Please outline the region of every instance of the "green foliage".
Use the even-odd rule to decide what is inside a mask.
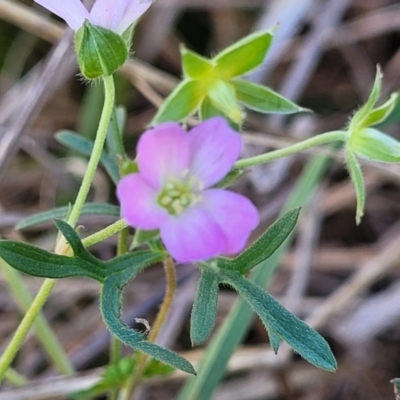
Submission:
[[[294,229],[298,219],[300,208],[296,208],[296,209],[289,211],[273,224],[269,228],[266,232],[242,253],[233,259],[221,258],[217,258],[218,267],[230,270],[237,271],[244,274],[256,266],[270,257],[282,244]]]
[[[300,355],[306,360],[317,367],[330,371],[335,371],[337,366],[334,356],[327,342],[314,330],[287,310],[272,297],[261,288],[245,278],[237,272],[225,270],[221,272],[221,281],[230,285],[247,301],[269,331],[273,333],[271,342],[275,350],[277,350],[277,338],[278,336],[285,341]]]
[[[70,207],[68,206],[62,206],[38,213],[23,219],[15,226],[15,229],[19,230],[34,226],[50,221],[54,219],[59,219],[65,217],[69,213]],[[86,203],[83,207],[81,215],[96,215],[109,216],[120,217],[120,207],[115,205],[103,203]]]
[[[181,47],[182,65],[183,73],[186,78],[195,80],[206,79],[213,73],[214,66],[212,61],[203,57],[196,53],[191,51],[183,46]]]
[[[124,39],[119,35],[109,30],[96,25],[92,25],[87,20],[75,35],[75,45],[77,54],[78,62],[82,75],[88,79],[95,79],[104,76],[110,76],[122,66],[128,57],[128,48]]]
[[[191,340],[193,344],[199,344],[205,341],[210,334],[215,324],[217,312],[218,291],[219,279],[210,269],[206,267],[201,270],[201,275],[198,284],[196,296],[195,298],[191,315],[190,332]]]
[[[65,130],[63,131],[59,131],[55,136],[58,142],[71,149],[77,151],[86,156],[90,156],[93,150],[94,143],[90,140],[81,136],[77,133],[72,131]],[[119,169],[115,157],[112,156],[104,150],[103,151],[100,160],[101,163],[104,167],[110,177],[115,184],[119,181]]]

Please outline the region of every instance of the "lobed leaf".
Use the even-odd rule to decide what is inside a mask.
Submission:
[[[221,273],[222,281],[232,286],[249,304],[259,317],[268,330],[272,332],[272,343],[276,348],[277,342],[277,335],[284,340],[301,356],[310,363],[319,368],[331,371],[335,371],[337,367],[336,361],[332,352],[326,340],[316,331],[310,327],[287,310],[272,297],[260,287],[248,280],[238,273],[229,271],[224,271]]]
[[[217,258],[218,266],[223,269],[234,270],[244,274],[256,266],[270,257],[282,244],[294,229],[297,222],[300,211],[299,207],[288,212],[270,226],[268,230],[249,247],[242,253],[233,259],[221,258]]]
[[[215,324],[217,312],[218,292],[219,278],[210,267],[206,266],[201,270],[201,275],[198,284],[191,315],[190,332],[191,341],[195,345],[204,342],[209,336]]]

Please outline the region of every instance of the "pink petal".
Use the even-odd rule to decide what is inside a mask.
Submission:
[[[163,185],[166,178],[173,176],[178,177],[182,175],[185,170],[188,170],[190,157],[190,151],[186,132],[182,128],[179,124],[173,123],[163,123],[152,129],[145,132],[140,139],[137,148],[137,161],[141,175],[156,189],[160,189]]]
[[[179,216],[174,217],[172,216],[163,224],[160,230],[161,237],[168,251],[174,259],[180,262],[184,262],[201,261],[209,259],[222,253],[226,245],[224,235],[221,229],[215,221],[209,216],[207,212],[198,207],[194,207],[187,210]]]
[[[192,162],[191,169],[192,173],[196,176],[204,183],[206,187],[210,187],[222,179],[231,169],[236,160],[239,158],[242,146],[242,140],[240,135],[230,127],[224,118],[220,117],[214,117],[203,122],[194,128],[188,133],[190,146],[194,155]]]
[[[168,215],[167,211],[157,204],[157,197],[158,193],[142,178],[141,174],[130,174],[125,177],[118,183],[117,190],[117,194],[121,207],[121,215],[131,226],[143,229],[150,230],[159,228],[163,222],[167,219]]]
[[[89,12],[81,2],[80,0],[34,0],[34,1],[61,18],[66,21],[66,22],[73,30],[77,31],[83,24],[85,20],[89,18]]]
[[[208,189],[202,193],[203,200],[202,205],[218,224],[224,233],[226,240],[226,246],[223,252],[225,254],[234,254],[243,250],[252,230],[259,224],[259,214],[256,208],[249,199],[239,194],[230,191],[219,189]]]
[[[138,19],[139,19],[142,14],[151,6],[153,0],[130,0],[122,20],[118,27],[118,33],[123,33],[132,24]]]
[[[90,15],[90,22],[95,25],[101,26],[116,32],[119,24],[123,18],[127,7],[128,0],[96,0],[91,10]]]

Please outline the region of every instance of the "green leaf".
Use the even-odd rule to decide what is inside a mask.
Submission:
[[[55,137],[58,142],[71,149],[79,152],[87,156],[90,156],[93,150],[94,143],[90,140],[81,136],[77,133],[72,131],[64,130],[56,133]],[[114,160],[103,150],[100,161],[109,175],[115,184],[119,181],[119,173],[118,166]]]
[[[95,259],[94,260],[82,259],[76,256],[70,257],[54,254],[25,243],[4,240],[0,242],[0,256],[10,265],[15,269],[33,276],[45,278],[58,279],[72,277],[88,277],[101,282],[104,280],[105,272],[101,263]]]
[[[203,57],[196,53],[191,51],[186,48],[182,46],[181,48],[182,64],[183,71],[186,78],[189,78],[194,80],[205,79],[212,77],[214,68],[214,65],[212,61]]]
[[[212,60],[216,62],[216,71],[219,77],[226,80],[243,75],[250,72],[259,66],[263,61],[266,56],[272,42],[273,36],[272,32],[261,31],[250,35],[235,43],[221,52]]]
[[[219,268],[234,270],[244,274],[256,266],[270,257],[283,243],[294,229],[296,225],[300,211],[300,207],[288,212],[270,226],[268,230],[249,247],[242,253],[233,259],[219,258],[217,260]]]
[[[357,161],[357,160],[352,151],[348,150],[346,152],[346,162],[350,177],[354,187],[355,188],[357,204],[356,213],[356,223],[359,224],[364,213],[365,203],[365,190],[364,181],[361,168]]]
[[[205,341],[209,336],[215,324],[217,311],[219,276],[215,274],[211,268],[206,265],[201,271],[201,275],[198,284],[196,296],[195,298],[191,315],[190,331],[190,335],[193,345],[199,344]]]
[[[146,263],[135,263],[130,262],[131,267],[115,274],[108,276],[104,282],[101,297],[101,310],[104,321],[112,334],[126,345],[144,353],[164,363],[188,373],[195,374],[195,371],[192,366],[187,360],[170,350],[146,341],[144,334],[128,327],[121,319],[121,299],[122,291],[126,284],[131,280],[147,266]]]
[[[192,115],[200,105],[205,95],[205,88],[203,83],[199,81],[185,80],[180,83],[168,97],[158,111],[152,121],[152,126],[163,122],[174,121],[179,122]]]
[[[235,87],[237,99],[251,109],[261,113],[269,113],[288,114],[306,111],[306,109],[302,108],[279,94],[268,88],[242,79],[231,80],[231,84]]]
[[[75,39],[75,44],[79,66],[82,74],[89,79],[95,79],[104,76],[110,76],[123,65],[128,58],[128,48],[124,39],[119,35],[108,29],[95,25],[90,24],[88,21],[85,21],[82,27],[76,32]]]
[[[118,165],[118,157],[125,159],[127,158],[123,142],[123,133],[126,122],[127,114],[125,107],[114,107],[107,133],[107,139],[106,137],[108,154],[115,165]]]
[[[276,334],[287,342],[297,353],[310,363],[319,368],[331,371],[335,371],[337,367],[336,361],[332,352],[326,340],[317,332],[287,310],[260,287],[248,280],[238,273],[224,270],[221,274],[224,282],[230,285],[249,303],[252,308],[258,315],[265,326],[273,332],[273,342],[276,342]]]
[[[390,115],[394,109],[398,98],[398,93],[393,93],[390,97],[384,104],[379,107],[372,110],[362,125],[367,126],[371,126],[379,124],[385,121]]]
[[[61,206],[63,207],[54,208],[43,212],[37,213],[21,220],[14,228],[18,230],[37,225],[57,218],[58,219],[65,217],[69,211],[69,206]],[[119,217],[120,215],[120,207],[115,205],[108,204],[102,203],[86,203],[83,207],[81,215],[99,215]]]
[[[273,350],[275,354],[277,354],[280,346],[281,340],[280,336],[269,326],[266,327],[268,333],[270,344],[270,345]]]

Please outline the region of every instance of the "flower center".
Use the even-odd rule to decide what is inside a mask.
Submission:
[[[201,199],[200,193],[203,188],[202,182],[195,176],[190,176],[188,171],[184,171],[180,177],[169,177],[157,199],[159,204],[168,211],[169,214],[174,215],[179,215],[188,208],[198,203]]]

